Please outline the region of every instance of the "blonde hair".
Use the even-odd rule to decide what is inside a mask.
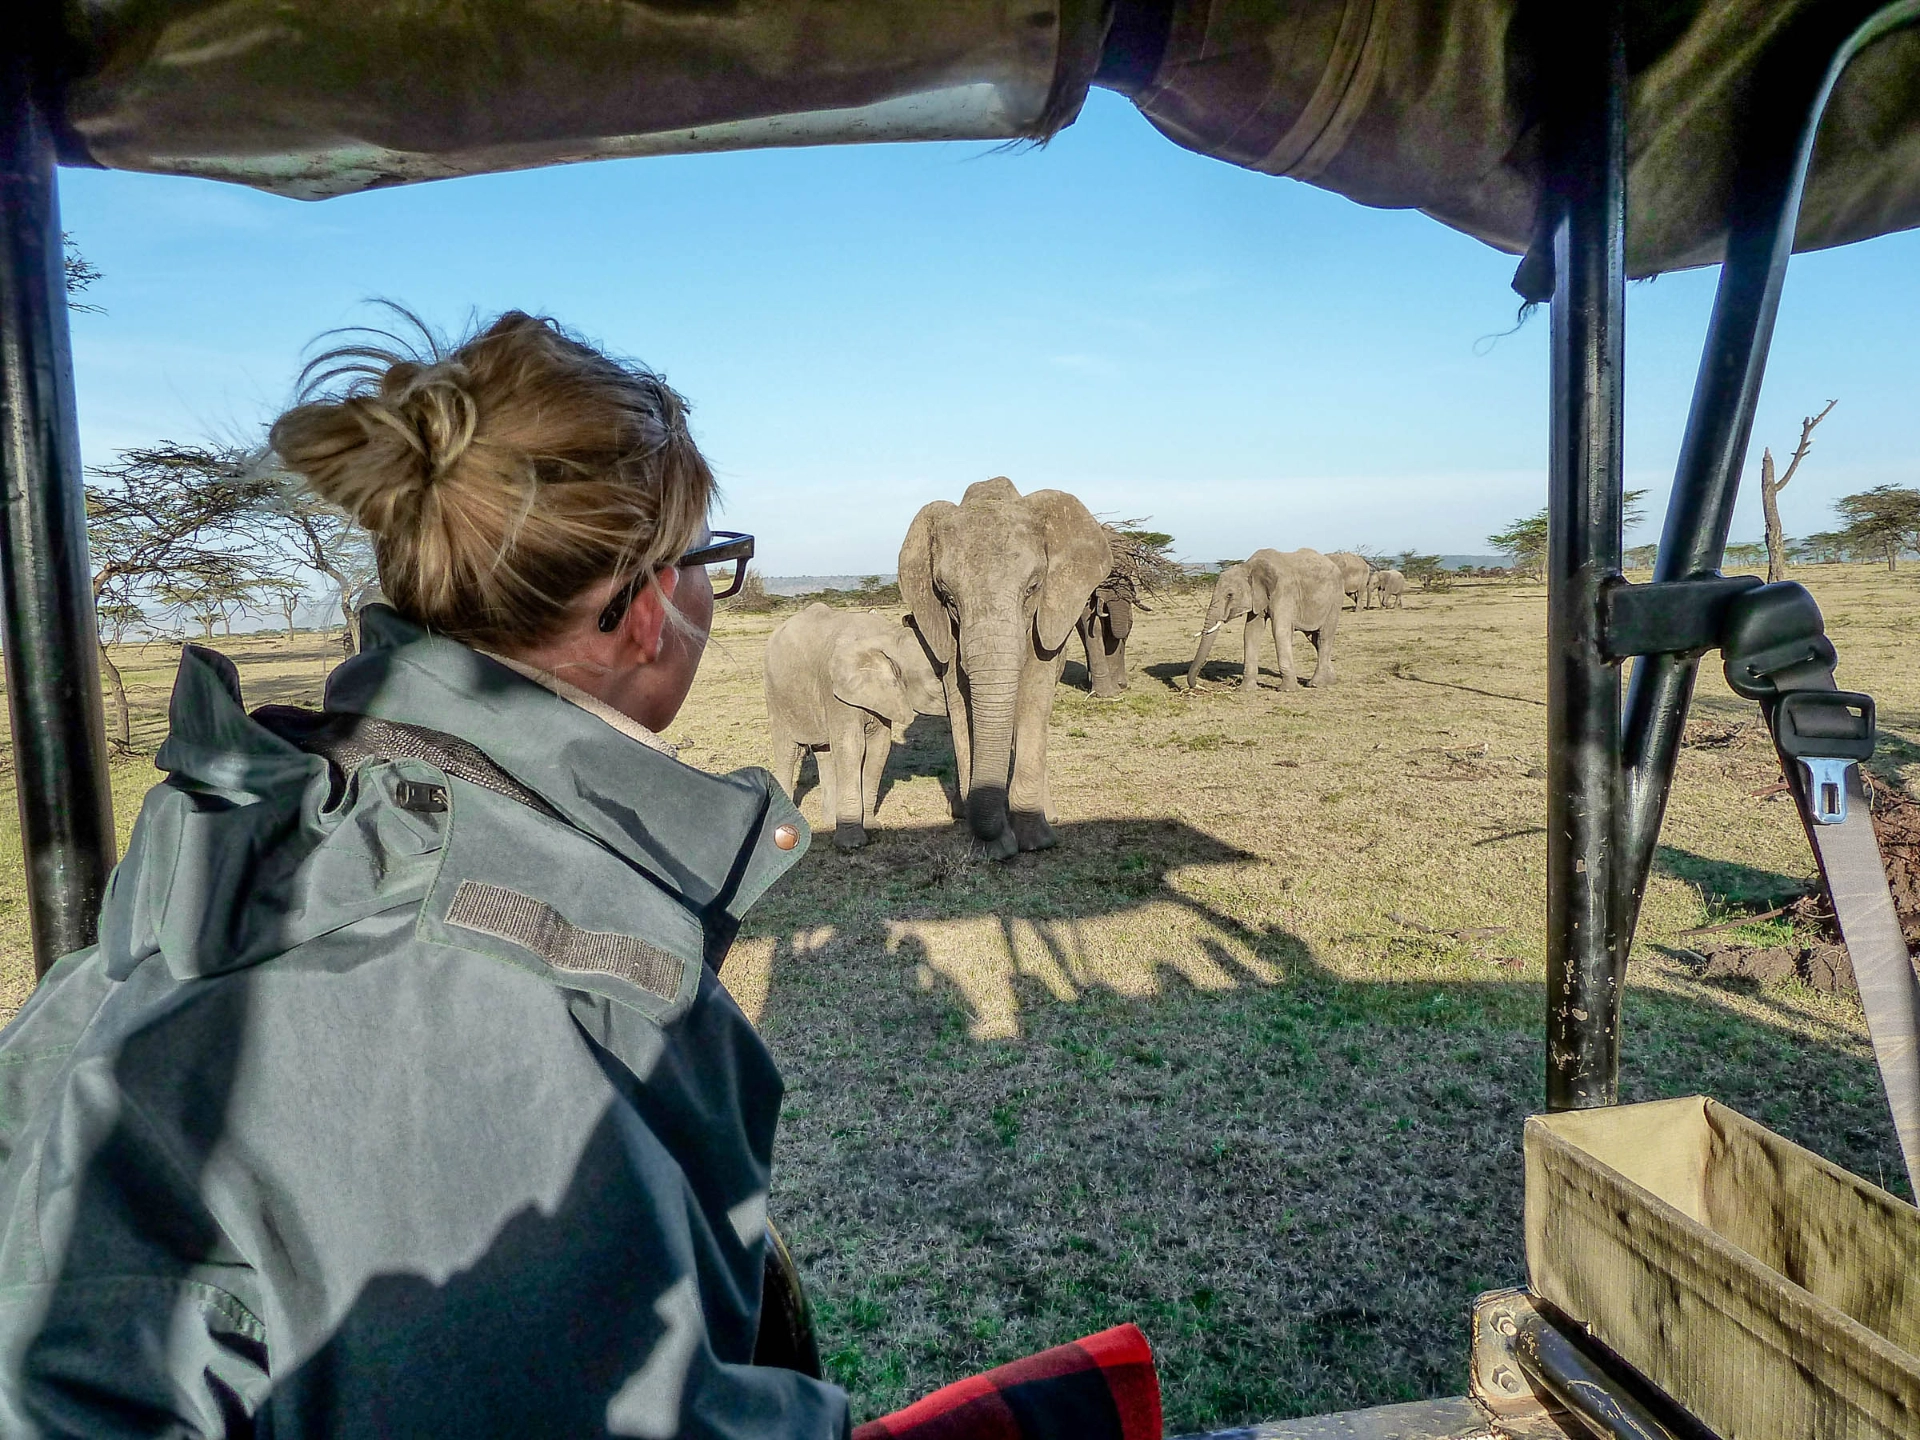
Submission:
[[[482,648],[507,650],[552,638],[587,587],[618,575],[652,575],[684,553],[702,531],[716,491],[711,470],[689,434],[686,402],[650,369],[614,360],[564,332],[554,321],[510,311],[449,350],[402,310],[421,332],[419,347],[382,334],[320,354],[303,370],[299,403],[271,426],[270,443],[281,463],[371,532],[381,588],[397,609],[424,626]]]

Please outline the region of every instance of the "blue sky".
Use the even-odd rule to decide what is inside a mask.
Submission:
[[[1514,332],[1513,260],[1411,212],[1387,212],[1186,153],[1160,137],[1121,98],[1096,91],[1079,122],[1042,151],[970,145],[874,146],[614,162],[416,186],[310,204],[210,183],[87,171],[63,171],[64,224],[106,276],[91,295],[108,313],[73,318],[83,444],[90,464],[145,441],[253,434],[287,399],[304,348],[324,329],[368,319],[371,296],[400,300],[446,329],[512,306],[553,315],[591,339],[660,368],[694,402],[696,431],[727,489],[722,523],[756,532],[767,574],[888,571],[917,506],[1003,472],[1024,489],[1058,485],[1110,517],[1152,516],[1186,558],[1213,559],[1268,545],[1482,552],[1487,532],[1544,503],[1546,313]],[[1885,481],[1920,484],[1920,233],[1798,258],[1788,284],[1735,538],[1758,536],[1758,448],[1791,449],[1801,415],[1838,396],[1811,461],[1782,501],[1790,532],[1829,528],[1832,497]],[[1628,479],[1663,496],[1682,427],[1714,280],[1707,270],[1633,286],[1629,322]]]

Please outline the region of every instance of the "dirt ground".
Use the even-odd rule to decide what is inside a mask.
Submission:
[[[1538,586],[1476,582],[1343,620],[1336,687],[1282,693],[1272,672],[1251,706],[1237,696],[1239,625],[1216,650],[1200,694],[1178,690],[1206,596],[1165,600],[1134,631],[1132,691],[1111,703],[1062,687],[1050,739],[1061,848],[999,864],[975,861],[946,807],[952,756],[940,727],[921,719],[891,761],[873,845],[849,857],[822,841],[755,911],[723,975],[775,1047],[789,1082],[772,1206],[806,1273],[830,1366],[867,1417],[965,1373],[1126,1319],[1140,1323],[1159,1353],[1171,1431],[1464,1391],[1467,1303],[1477,1291],[1522,1280],[1520,1128],[1542,1091],[1544,592]],[[1804,891],[1814,866],[1767,744],[1718,737],[1755,717],[1708,668],[1670,809],[1630,974],[1623,1087],[1631,1100],[1706,1092],[1903,1195],[1906,1189],[1856,1005],[1794,979],[1705,978],[1690,930],[1782,904]],[[1881,710],[1880,782],[1920,793],[1920,575],[1849,566],[1797,571],[1823,601],[1847,686],[1875,693]],[[760,654],[777,616],[722,616],[699,689],[669,736],[703,769],[765,763]],[[313,703],[337,648],[308,636],[232,642],[250,702]],[[9,1009],[30,986],[17,834],[0,833],[0,941]],[[124,655],[146,754],[158,740],[173,656],[161,642]],[[149,759],[127,760],[114,775],[123,828],[153,774]],[[1765,948],[1792,939],[1778,918],[1714,935]]]

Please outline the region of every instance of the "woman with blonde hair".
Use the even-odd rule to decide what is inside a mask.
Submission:
[[[371,531],[386,606],[365,611],[362,652],[332,674],[323,712],[245,707],[234,665],[197,646],[184,651],[160,768],[103,906],[98,945],[62,959],[0,1041],[0,1432],[11,1435],[840,1437],[849,1425],[843,1392],[789,1369],[755,1365],[770,1161],[781,1083],[769,1053],[715,977],[744,911],[804,851],[806,827],[764,770],[715,777],[678,763],[658,739],[692,686],[712,616],[711,563],[737,585],[752,540],[707,531],[713,483],[677,395],[649,370],[615,362],[546,321],[510,312],[454,348],[413,357],[374,344],[334,351],[309,368],[306,398],[271,429],[278,462]]]

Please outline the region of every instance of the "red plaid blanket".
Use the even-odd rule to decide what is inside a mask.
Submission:
[[[1048,1350],[948,1386],[902,1410],[857,1427],[852,1440],[1161,1440],[1163,1423],[1158,1382],[1150,1348],[1138,1327],[1127,1324]]]

